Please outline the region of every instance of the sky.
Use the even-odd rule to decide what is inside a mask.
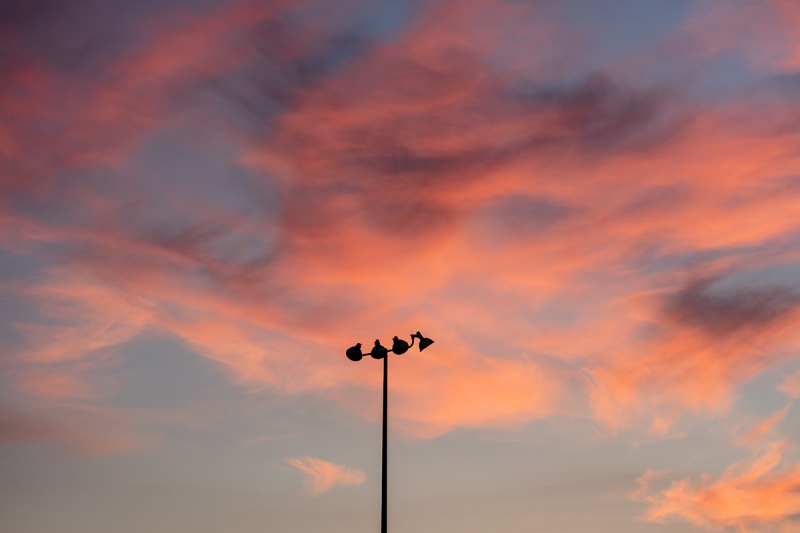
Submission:
[[[344,356],[348,347],[420,332],[436,341],[429,349],[389,357],[389,529],[396,533],[579,533],[800,532],[800,223],[800,4],[795,0],[141,0],[9,0],[0,7],[0,530],[10,533],[132,533],[371,532],[380,524],[382,362],[367,357],[355,364]]]

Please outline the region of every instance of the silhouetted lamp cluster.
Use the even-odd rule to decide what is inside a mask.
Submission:
[[[416,340],[419,339],[419,350],[421,351],[431,345],[434,341],[425,337],[419,331],[411,335],[412,342],[410,344],[396,336],[393,337],[393,344],[391,349],[382,346],[379,340],[376,340],[372,349],[368,354],[375,359],[382,359],[386,357],[389,352],[399,355],[407,352],[409,348],[413,347]],[[346,350],[346,355],[350,360],[355,362],[360,361],[363,357],[362,348],[362,343],[358,343]]]
[[[411,335],[411,344],[397,337],[393,337],[393,344],[391,349],[382,346],[379,340],[376,340],[372,349],[368,354],[375,359],[383,359],[383,412],[382,435],[382,464],[381,503],[381,533],[387,533],[387,447],[388,437],[387,433],[388,373],[388,356],[390,352],[398,355],[405,353],[414,345],[415,341],[420,340],[418,345],[420,352],[430,346],[434,341],[425,337],[419,331]],[[361,342],[346,350],[347,358],[355,362],[360,361],[364,355],[361,348]]]

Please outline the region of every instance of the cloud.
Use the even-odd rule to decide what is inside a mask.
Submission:
[[[785,377],[777,387],[778,390],[790,398],[795,399],[800,398],[800,370],[790,375]]]
[[[796,107],[792,95],[754,87],[755,95],[704,100],[687,89],[631,67],[637,60],[667,66],[686,78],[713,70],[715,58],[746,43],[735,29],[748,18],[734,9],[723,36],[707,30],[720,20],[696,14],[662,41],[621,60],[588,65],[575,44],[576,31],[536,3],[445,2],[421,7],[416,17],[386,40],[339,24],[305,24],[291,9],[241,3],[204,14],[171,13],[168,23],[144,24],[144,41],[97,65],[97,79],[64,72],[37,54],[18,53],[9,77],[11,90],[2,145],[7,193],[0,205],[0,242],[9,253],[43,260],[42,276],[1,286],[34,309],[11,324],[21,340],[7,363],[16,390],[38,400],[103,402],[107,385],[86,378],[113,347],[154,331],[180,338],[199,355],[224,363],[241,383],[286,395],[317,394],[360,416],[376,419],[360,398],[380,394],[373,364],[351,365],[341,354],[343,347],[421,330],[438,341],[429,351],[393,360],[394,423],[418,437],[436,436],[457,427],[508,426],[554,415],[590,416],[612,430],[634,427],[665,435],[683,415],[716,416],[729,410],[737,387],[797,346],[797,287],[786,280],[768,286],[743,282],[736,273],[769,279],[769,266],[797,266],[799,189],[786,177],[796,172],[799,129],[773,127]],[[243,112],[259,124],[255,132],[237,122]],[[209,86],[223,108],[208,105]],[[692,47],[675,47],[689,33]]]
[[[22,443],[57,443],[63,446],[70,456],[99,456],[114,455],[140,449],[153,444],[154,440],[144,427],[156,420],[168,420],[170,424],[181,424],[181,418],[170,413],[157,412],[145,413],[132,411],[126,412],[108,407],[94,406],[81,402],[61,401],[57,403],[40,402],[30,402],[23,408],[6,406],[4,400],[4,405],[0,405],[0,445],[10,445]]]
[[[11,443],[50,440],[54,438],[53,431],[47,425],[33,419],[28,415],[17,410],[2,406],[0,406],[0,444],[7,444]]]
[[[789,357],[796,342],[797,307],[796,287],[792,278],[795,266],[791,264],[780,277],[775,273],[776,269],[729,271],[698,280],[695,275],[666,291],[649,291],[629,296],[628,307],[639,317],[639,333],[613,357],[600,361],[588,369],[593,381],[589,388],[595,415],[612,427],[619,427],[647,417],[650,412],[654,422],[650,432],[660,433],[671,427],[676,418],[684,413],[715,415],[727,412],[731,408],[735,386],[748,380],[781,357]]]
[[[145,16],[137,17],[118,28],[119,33],[137,30],[148,37],[145,45],[121,52],[93,65],[88,72],[74,71],[74,65],[61,65],[56,51],[64,48],[62,41],[52,36],[59,31],[75,33],[75,27],[59,28],[52,13],[40,17],[44,27],[39,29],[43,39],[60,41],[42,51],[24,41],[25,31],[9,33],[14,53],[4,67],[3,103],[0,108],[5,124],[0,131],[3,147],[0,151],[1,188],[36,197],[58,185],[69,171],[114,167],[136,151],[147,134],[177,112],[179,95],[188,92],[199,81],[211,75],[233,70],[246,60],[252,48],[237,46],[235,36],[243,37],[254,25],[268,18],[275,6],[241,3],[197,18],[182,12],[161,13],[155,16],[157,23]],[[101,48],[114,49],[115,39],[104,34]],[[87,52],[77,47],[76,57],[80,57]],[[72,36],[79,43],[86,36]],[[56,9],[59,1],[45,7]],[[82,14],[75,17],[84,22]]]
[[[768,417],[753,424],[748,431],[739,437],[737,442],[740,444],[750,445],[759,444],[764,441],[765,436],[771,433],[775,428],[779,424],[785,419],[790,409],[793,404],[793,400],[789,400],[783,408]]]
[[[343,466],[334,464],[320,459],[306,456],[291,458],[286,458],[286,463],[300,470],[304,475],[305,493],[311,496],[316,496],[338,485],[342,486],[359,485],[366,480],[365,474],[361,471],[349,469]]]
[[[688,326],[698,327],[710,334],[716,336],[738,334],[744,329],[763,328],[791,314],[800,304],[800,292],[795,291],[793,287],[779,287],[756,290],[742,290],[734,292],[713,291],[713,279],[693,282],[671,296],[667,306],[667,314],[676,320]]]
[[[664,473],[647,472],[636,481],[642,486],[632,496],[633,500],[647,502],[650,506],[641,519],[661,524],[674,519],[685,521],[702,528],[713,529],[732,527],[743,533],[750,531],[792,531],[791,517],[800,511],[800,494],[796,491],[800,480],[800,464],[782,464],[782,459],[788,445],[787,441],[771,442],[755,457],[730,465],[720,477],[713,481],[706,477],[694,484],[689,478],[671,482],[669,488],[654,492],[650,490],[653,481],[663,477]]]

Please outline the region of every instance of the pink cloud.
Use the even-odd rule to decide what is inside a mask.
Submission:
[[[706,476],[698,483],[693,483],[689,478],[671,482],[670,487],[659,491],[651,491],[652,482],[665,477],[665,473],[648,472],[636,481],[642,486],[632,496],[633,500],[647,502],[650,506],[641,519],[661,524],[674,519],[685,521],[702,528],[711,529],[733,527],[742,532],[792,531],[790,516],[800,512],[800,494],[796,491],[800,480],[800,465],[781,463],[788,445],[787,441],[771,442],[756,456],[732,465],[715,481]]]
[[[342,486],[359,485],[366,480],[365,474],[361,471],[349,469],[345,467],[316,458],[305,456],[293,458],[286,458],[286,463],[301,471],[304,475],[305,493],[311,496],[316,496],[336,486]]]
[[[784,378],[777,388],[781,392],[790,398],[795,399],[800,398],[800,371],[797,371],[792,374]]]
[[[107,391],[81,377],[96,362],[88,355],[126,342],[152,327],[178,337],[202,355],[227,364],[241,381],[287,394],[317,393],[366,418],[376,417],[350,394],[378,396],[377,365],[351,365],[341,354],[348,345],[422,329],[438,341],[430,351],[392,359],[393,423],[424,438],[460,427],[509,426],[557,414],[592,417],[611,429],[641,427],[664,435],[683,413],[712,417],[728,411],[736,388],[798,345],[796,304],[774,295],[785,288],[720,291],[696,282],[800,261],[794,246],[783,245],[799,225],[796,187],[782,178],[797,172],[797,131],[771,129],[792,114],[792,102],[780,101],[763,110],[736,101],[695,109],[673,88],[638,80],[628,61],[605,72],[562,80],[581,55],[562,46],[570,34],[535,7],[478,2],[445,3],[426,11],[393,42],[380,43],[339,70],[297,86],[264,140],[231,142],[231,160],[274,182],[280,209],[273,218],[194,200],[177,186],[157,189],[165,210],[141,196],[130,209],[127,183],[149,179],[128,166],[137,147],[153,132],[188,119],[169,113],[175,94],[205,80],[226,81],[239,66],[270,72],[277,62],[299,70],[314,41],[304,34],[261,53],[243,37],[274,12],[247,3],[203,18],[174,14],[175,25],[148,26],[148,44],[113,62],[104,83],[90,84],[23,56],[11,84],[30,88],[6,106],[17,136],[0,129],[1,155],[7,158],[9,191],[21,188],[40,198],[55,194],[44,184],[63,168],[116,168],[127,172],[104,188],[65,179],[66,203],[82,216],[77,224],[20,212],[9,202],[1,203],[3,244],[24,254],[69,247],[45,278],[9,289],[32,302],[46,320],[15,323],[26,342],[12,361],[19,368],[44,364],[54,368],[19,371],[16,385],[38,399],[101,399]],[[683,31],[693,34],[692,50],[668,48],[679,60],[700,61],[741,44],[748,11],[735,11],[722,20],[696,13]],[[43,141],[31,133],[42,113],[65,125]],[[173,222],[163,211],[185,215],[189,222]],[[255,241],[264,249],[252,258],[245,253]],[[152,221],[159,232],[144,232],[139,226]],[[44,157],[30,147],[52,150]]]
[[[773,432],[778,424],[784,420],[793,404],[791,399],[784,407],[766,418],[755,422],[738,440],[739,444],[751,445],[763,443],[766,436]]]

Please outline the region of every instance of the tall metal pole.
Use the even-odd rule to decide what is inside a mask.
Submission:
[[[379,340],[375,340],[375,344],[369,354],[373,359],[384,359],[383,388],[383,413],[382,436],[382,491],[381,514],[381,533],[387,533],[387,459],[388,437],[387,433],[388,419],[388,354],[393,353],[399,355],[407,352],[409,348],[413,346],[415,340],[419,340],[419,350],[421,351],[433,344],[434,340],[423,337],[419,331],[411,335],[411,344],[394,336],[391,351],[381,345]],[[345,350],[348,359],[354,362],[360,361],[364,356],[361,342]]]
[[[387,397],[388,381],[387,377],[388,373],[388,353],[384,358],[383,391],[383,419],[382,442],[382,496],[381,519],[381,533],[387,533]]]

